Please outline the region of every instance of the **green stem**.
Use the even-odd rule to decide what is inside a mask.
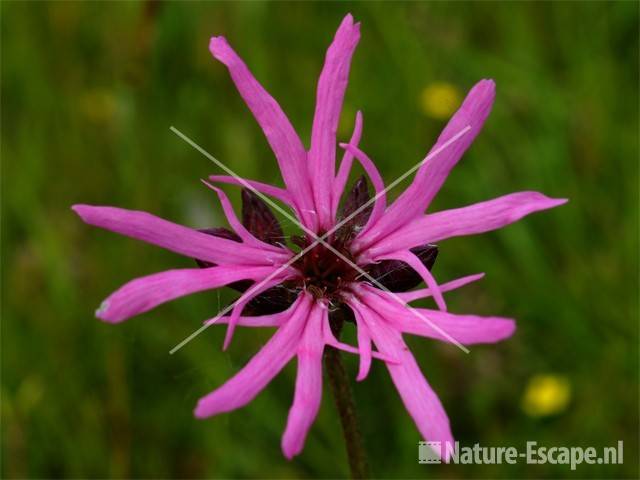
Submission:
[[[331,388],[340,419],[348,457],[351,475],[352,479],[363,479],[368,478],[368,466],[361,433],[358,426],[355,406],[348,377],[339,351],[332,347],[327,346],[324,358]],[[341,318],[332,318],[330,322],[333,333],[339,339],[343,323]]]

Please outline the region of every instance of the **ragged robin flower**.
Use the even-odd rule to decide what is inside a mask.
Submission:
[[[448,313],[442,293],[483,277],[480,273],[439,285],[430,272],[438,252],[437,241],[498,229],[534,212],[557,206],[565,202],[534,192],[519,192],[460,208],[424,214],[450,172],[478,134],[494,102],[495,86],[492,80],[482,80],[472,88],[435,143],[427,160],[420,165],[410,186],[389,206],[383,181],[373,162],[358,147],[363,128],[362,115],[358,112],[350,142],[337,145],[336,135],[352,57],[361,33],[349,14],[342,22],[328,50],[319,81],[309,150],[303,143],[277,102],[267,93],[223,37],[211,38],[210,49],[213,56],[227,67],[235,86],[264,132],[278,162],[285,188],[229,176],[211,175],[210,182],[242,185],[243,213],[239,219],[223,191],[209,184],[219,197],[231,229],[217,228],[202,230],[181,226],[144,212],[101,206],[76,205],[72,208],[87,223],[197,259],[198,267],[171,270],[139,278],[124,285],[105,300],[96,315],[105,322],[118,323],[177,297],[230,285],[241,293],[229,314],[210,319],[209,324],[227,324],[226,349],[236,326],[276,328],[274,335],[237,374],[199,401],[194,414],[201,419],[247,405],[296,356],[297,362],[295,393],[282,440],[283,454],[289,459],[300,452],[320,406],[322,391],[322,356],[328,346],[360,355],[359,381],[366,377],[373,358],[381,360],[386,366],[406,408],[423,437],[428,441],[453,442],[447,415],[403,340],[404,333],[467,345],[496,342],[511,336],[515,327],[512,319]],[[302,227],[302,234],[287,242],[278,220],[261,195],[276,199],[290,208]],[[355,159],[361,164],[377,194],[372,198],[365,176],[359,179],[347,195],[343,195]],[[357,348],[340,342],[335,334],[344,321],[357,329]],[[433,296],[438,309],[410,308],[409,302]],[[336,154],[339,146],[344,154],[336,170]],[[414,290],[423,280],[427,286]]]

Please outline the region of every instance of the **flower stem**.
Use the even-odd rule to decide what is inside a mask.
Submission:
[[[352,479],[363,479],[368,478],[368,466],[361,433],[358,426],[355,406],[348,377],[339,351],[333,347],[327,346],[324,357],[326,369],[328,373],[329,381],[337,409],[339,413],[343,434],[345,441]],[[343,318],[331,318],[330,322],[333,333],[339,339],[343,323]]]

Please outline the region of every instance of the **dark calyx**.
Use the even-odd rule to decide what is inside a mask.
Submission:
[[[285,310],[294,302],[301,290],[305,289],[317,298],[325,298],[349,320],[353,318],[349,309],[342,306],[342,293],[347,290],[350,283],[359,280],[397,292],[407,291],[422,283],[422,278],[406,263],[394,260],[385,260],[362,268],[375,282],[351,266],[345,259],[355,263],[349,247],[352,241],[366,224],[373,208],[370,204],[355,215],[325,240],[333,248],[342,254],[342,258],[322,244],[318,244],[292,264],[301,273],[298,278],[287,281],[264,292],[250,301],[244,309],[243,314],[252,316],[272,314]],[[247,189],[242,189],[242,223],[256,238],[273,245],[286,245],[285,238],[279,222],[269,207],[258,195]],[[343,203],[338,214],[338,222],[350,216],[371,199],[366,178],[362,175],[355,183]],[[430,271],[433,266],[438,253],[437,245],[427,244],[411,250]],[[199,230],[204,233],[238,242],[242,240],[233,232],[224,227]],[[313,243],[314,239],[307,236],[293,236],[290,241],[302,250]],[[252,280],[230,283],[231,288],[243,292],[251,286]],[[197,264],[202,268],[209,268],[216,264],[196,259]]]

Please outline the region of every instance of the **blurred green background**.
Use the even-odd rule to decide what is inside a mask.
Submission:
[[[348,138],[356,109],[363,109],[365,123],[362,145],[390,182],[425,155],[444,123],[443,116],[479,78],[496,79],[497,101],[486,127],[436,199],[435,209],[455,207],[519,190],[539,190],[551,196],[571,198],[569,204],[494,233],[442,242],[434,272],[441,281],[480,271],[488,273],[483,281],[448,295],[451,311],[512,316],[518,320],[517,335],[503,344],[474,347],[467,356],[455,347],[410,337],[410,345],[450,415],[454,434],[464,444],[524,447],[528,439],[546,446],[612,446],[624,440],[624,465],[579,465],[576,471],[560,465],[421,465],[417,463],[419,434],[403,407],[383,365],[375,363],[369,378],[354,388],[373,477],[495,477],[638,478],[638,6],[637,2],[481,3],[268,3],[2,2],[2,477],[340,477],[349,474],[337,416],[328,389],[302,455],[288,463],[278,446],[292,397],[295,369],[292,363],[250,406],[201,422],[191,417],[195,401],[234,374],[268,338],[270,331],[240,330],[228,352],[221,351],[224,328],[212,328],[173,356],[167,352],[234,296],[228,290],[183,298],[118,326],[102,324],[92,314],[103,298],[129,279],[165,269],[192,266],[191,260],[84,225],[68,208],[75,203],[107,204],[147,211],[197,228],[225,224],[216,198],[198,180],[219,170],[169,130],[174,125],[240,174],[265,181],[281,183],[273,155],[222,66],[208,54],[208,37],[223,33],[289,115],[305,142],[309,137],[317,79],[327,47],[342,17],[349,11],[362,23],[362,40],[354,58],[340,138]],[[346,363],[354,378],[358,362],[351,356]]]

